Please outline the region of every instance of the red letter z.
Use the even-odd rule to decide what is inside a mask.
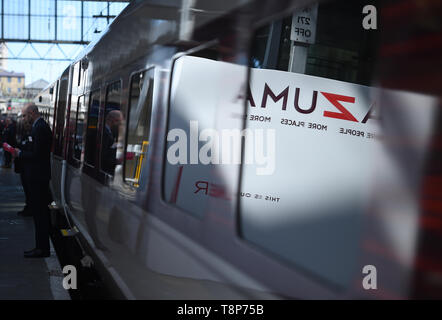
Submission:
[[[356,98],[347,96],[339,95],[334,94],[325,92],[321,92],[341,113],[326,111],[322,114],[326,117],[328,117],[345,120],[357,122],[359,121],[342,105],[338,102],[341,101],[345,102],[354,103]]]

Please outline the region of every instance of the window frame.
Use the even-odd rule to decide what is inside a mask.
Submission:
[[[165,118],[165,127],[166,137],[170,128],[169,126],[171,114],[172,83],[173,79],[176,62],[181,58],[187,56],[194,56],[206,50],[213,49],[218,50],[220,43],[219,37],[214,39],[207,41],[189,49],[178,53],[173,56],[171,60],[170,74],[168,79],[167,100],[165,110],[166,115]],[[185,213],[185,216],[195,221],[203,222],[206,218],[205,216],[201,217],[197,217],[194,213],[187,209],[179,206],[175,203],[168,200],[166,196],[166,168],[168,143],[166,138],[164,145],[163,143],[162,159],[160,191],[160,201],[166,206],[175,208],[175,209]],[[214,61],[220,61],[219,59]]]
[[[131,90],[134,78],[137,74],[150,72],[152,69],[153,77],[152,102],[150,117],[151,123],[149,127],[149,138],[152,137],[152,119],[153,113],[152,111],[154,106],[155,84],[156,83],[155,78],[155,65],[151,65],[145,68],[132,72],[129,77],[128,97],[127,102],[128,102],[125,116],[126,118],[126,126],[124,144],[124,154],[126,156],[127,151],[129,131],[129,124],[130,118],[129,118],[132,105],[131,104]],[[123,183],[133,189],[139,189],[135,185],[130,182],[126,180],[126,164],[127,160],[125,156],[124,156],[123,166]],[[148,147],[145,155],[143,160],[141,164],[141,168],[143,167],[143,163],[145,160],[147,164],[148,155],[150,148]],[[149,146],[150,144],[150,138],[149,140]]]

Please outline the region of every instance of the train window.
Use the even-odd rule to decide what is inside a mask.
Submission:
[[[100,100],[100,90],[97,90],[90,93],[88,114],[87,123],[86,135],[85,148],[85,163],[95,167],[96,161],[96,153],[97,131],[98,119]]]
[[[151,122],[152,103],[154,79],[154,68],[137,73],[131,77],[130,92],[129,109],[127,125],[126,154],[124,168],[124,181],[135,187],[139,186],[138,182],[140,177],[142,167],[147,154],[147,150],[149,143],[149,138]]]
[[[342,2],[329,2],[319,5],[313,5],[281,20],[274,21],[256,31],[251,51],[250,66],[254,68],[287,71],[366,85],[371,84],[374,71],[375,54],[378,46],[379,34],[376,29],[369,32],[361,27],[361,14],[357,12],[365,6],[364,1],[358,0],[349,5]]]
[[[80,87],[82,75],[81,62],[79,62],[77,63],[78,67],[78,78],[75,78],[74,76],[74,83],[76,82],[78,87],[79,85]]]
[[[79,85],[80,75],[80,62],[77,62],[72,69],[73,70],[72,79],[72,87],[75,88]],[[74,89],[75,91],[76,93],[76,89]]]
[[[347,287],[354,277],[360,245],[363,215],[369,201],[370,187],[370,158],[378,151],[379,145],[373,137],[378,133],[378,113],[371,86],[374,67],[374,52],[378,39],[378,32],[364,30],[361,23],[361,12],[366,2],[360,0],[348,2],[330,2],[312,5],[294,12],[287,17],[257,29],[251,47],[249,93],[247,104],[246,130],[264,130],[261,159],[265,160],[266,166],[243,164],[240,191],[239,222],[240,234],[245,240],[314,275],[337,287]],[[246,142],[244,158],[257,156],[256,150]]]
[[[69,67],[63,74],[60,80],[59,85],[58,95],[57,110],[55,130],[54,153],[59,156],[62,156],[63,148],[64,135],[64,131],[66,115],[66,109],[67,101],[68,93],[67,95],[69,80],[68,82],[69,74]]]
[[[121,107],[121,80],[108,85],[106,92],[104,120],[103,130],[100,156],[101,160],[101,170],[110,175],[114,175],[115,168],[122,163],[121,157],[117,157],[117,151],[121,151],[121,134],[120,132],[124,118],[122,112],[120,111]]]
[[[69,120],[68,124],[67,129],[69,135],[68,148],[69,148],[68,153],[68,159],[70,163],[75,164],[75,161],[73,161],[73,156],[74,152],[73,151],[75,139],[76,113],[77,115],[78,101],[74,101],[74,97],[71,97],[71,104]]]
[[[87,59],[83,58],[80,63],[79,71],[79,75],[78,84],[80,92],[82,92],[85,87],[86,77],[88,65],[88,63]]]
[[[55,133],[55,121],[57,105],[57,97],[58,85],[59,81],[57,80],[55,85],[52,87],[50,92],[51,94],[51,107],[50,122],[49,124],[53,132],[54,135]]]
[[[77,161],[81,161],[81,157],[83,145],[83,130],[85,110],[84,101],[84,96],[80,96],[78,99],[77,107],[75,115],[75,128],[73,140],[73,158],[77,160]]]

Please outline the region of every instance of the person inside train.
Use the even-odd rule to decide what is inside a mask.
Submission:
[[[114,175],[115,166],[123,161],[117,158],[117,151],[118,135],[120,127],[123,121],[123,113],[119,110],[112,110],[106,115],[105,120],[105,125],[103,129],[103,134],[101,156],[101,167],[103,171],[111,175]]]
[[[32,124],[31,131],[31,145],[28,150],[16,148],[14,153],[14,157],[18,157],[23,163],[23,170],[24,180],[28,187],[29,205],[34,219],[35,231],[35,239],[36,245],[35,249],[25,251],[24,256],[27,258],[41,258],[50,256],[49,227],[50,226],[49,219],[48,197],[49,183],[51,176],[50,154],[52,143],[52,132],[49,126],[46,122],[40,115],[38,107],[32,103],[25,106],[23,113],[24,120]]]

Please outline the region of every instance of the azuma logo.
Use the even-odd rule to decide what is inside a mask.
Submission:
[[[293,104],[294,109],[301,114],[309,114],[314,113],[317,107],[318,95],[319,93],[330,102],[332,106],[334,106],[336,110],[325,110],[322,115],[325,117],[361,123],[365,123],[370,119],[379,120],[379,117],[373,115],[373,110],[376,106],[376,103],[372,104],[363,119],[360,121],[340,102],[351,103],[355,103],[356,99],[355,97],[342,95],[323,91],[313,90],[312,95],[311,104],[308,106],[300,106],[299,101],[301,93],[301,89],[296,86]],[[289,97],[289,85],[279,93],[274,92],[267,83],[264,83],[264,87],[260,107],[266,109],[269,98],[276,103],[280,101],[282,102],[282,110],[287,110]],[[246,99],[251,107],[257,107],[256,103],[249,86],[247,91],[247,95]],[[240,94],[237,98],[241,99],[244,97]]]

